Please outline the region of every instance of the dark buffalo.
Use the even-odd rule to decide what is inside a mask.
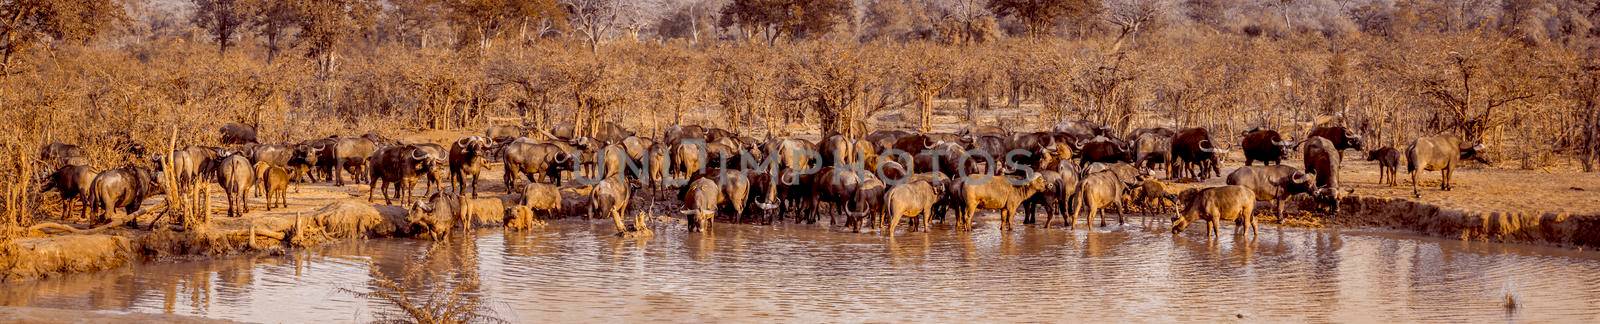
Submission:
[[[518,141],[507,145],[504,150],[505,158],[504,168],[505,172],[503,177],[505,186],[509,192],[516,192],[516,181],[519,175],[524,176],[530,181],[536,181],[536,175],[543,175],[546,181],[553,181],[556,185],[560,186],[560,171],[572,171],[572,155],[557,145],[549,143],[537,143]]]
[[[1396,149],[1392,147],[1384,147],[1376,150],[1368,152],[1366,161],[1376,161],[1380,168],[1379,175],[1379,183],[1388,185],[1392,187],[1397,185],[1397,169],[1399,165],[1400,157],[1400,152]]]
[[[669,127],[665,130],[662,142],[666,143],[670,145],[675,145],[686,140],[699,140],[703,141],[707,139],[707,135],[704,128],[696,125],[674,125]]]
[[[1081,148],[1079,152],[1079,165],[1087,165],[1093,163],[1109,163],[1128,162],[1134,159],[1125,146],[1118,142],[1109,138],[1103,137],[1096,137],[1080,144]]]
[[[891,147],[912,156],[916,156],[924,151],[938,146],[946,141],[924,134],[915,134],[898,138]]]
[[[895,144],[902,138],[914,135],[910,132],[901,130],[878,130],[870,133],[863,139],[873,144],[878,151],[886,151],[891,148],[895,148]]]
[[[1249,231],[1252,236],[1258,236],[1253,214],[1254,202],[1251,190],[1241,186],[1223,186],[1196,190],[1192,188],[1180,195],[1180,199],[1185,201],[1183,210],[1179,216],[1173,218],[1172,232],[1176,234],[1181,232],[1194,222],[1204,220],[1208,222],[1207,236],[1219,235],[1219,221],[1236,220],[1236,232]]]
[[[475,136],[463,138],[453,143],[449,152],[449,166],[450,178],[457,194],[465,194],[467,187],[471,186],[471,196],[477,198],[477,184],[481,170],[485,167],[487,160],[488,141],[484,138]]]
[[[883,207],[883,195],[887,188],[882,180],[865,171],[858,171],[862,181],[853,197],[854,201],[852,203],[856,209],[848,214],[847,225],[851,227],[853,232],[860,232],[862,223],[878,224]]]
[[[1361,136],[1353,132],[1342,126],[1320,126],[1312,129],[1307,136],[1308,140],[1313,137],[1320,137],[1329,140],[1332,144],[1341,162],[1343,157],[1342,152],[1347,149],[1364,150],[1364,144]]]
[[[1133,148],[1134,156],[1131,162],[1141,169],[1146,171],[1154,169],[1158,165],[1165,165],[1170,156],[1171,142],[1172,138],[1155,132],[1147,132],[1138,135],[1135,139]]]
[[[430,160],[429,163],[422,163],[417,165],[417,174],[427,181],[427,185],[423,196],[428,196],[435,192],[444,190],[441,183],[446,176],[440,175],[448,171],[449,153],[443,146],[431,143],[421,143],[413,145]]]
[[[68,165],[87,165],[87,156],[83,149],[75,145],[61,143],[59,142],[53,142],[43,146],[40,150],[40,161],[44,161],[48,166],[53,168]]]
[[[833,135],[823,139],[818,145],[820,149],[819,153],[822,158],[823,166],[841,166],[855,164],[856,162],[855,146],[849,138],[843,135]]]
[[[62,204],[62,217],[66,218],[69,214],[71,205],[74,200],[81,201],[84,206],[80,217],[87,218],[90,201],[89,191],[97,174],[91,168],[85,165],[64,165],[51,174],[48,180],[44,185],[40,192],[54,190],[59,191]]]
[[[1428,171],[1440,171],[1442,176],[1441,190],[1448,191],[1452,189],[1451,181],[1454,169],[1459,166],[1462,160],[1470,159],[1488,163],[1479,153],[1484,147],[1481,143],[1463,148],[1463,141],[1453,136],[1433,136],[1417,138],[1408,148],[1406,154],[1408,172],[1411,176],[1413,187],[1414,197],[1421,197],[1417,179],[1419,170]]]
[[[1176,135],[1177,131],[1171,128],[1163,127],[1151,127],[1147,128],[1140,128],[1130,132],[1127,138],[1132,139],[1137,139],[1146,134],[1152,134],[1158,137],[1169,139]]]
[[[236,123],[228,123],[221,127],[219,131],[221,135],[221,141],[223,145],[240,145],[258,143],[257,138],[257,132],[255,128],[247,125]]]
[[[1256,129],[1243,134],[1240,146],[1244,154],[1246,166],[1252,165],[1252,161],[1260,161],[1265,165],[1276,163],[1281,164],[1283,160],[1287,158],[1295,145],[1293,141],[1286,140],[1276,131],[1268,129]]]
[[[837,225],[836,215],[850,211],[848,206],[855,201],[854,196],[857,192],[863,180],[863,173],[844,167],[824,167],[815,174],[809,177],[809,187],[813,189],[807,208],[810,212],[808,216],[810,221],[814,223],[820,217],[816,214],[821,210],[820,203],[825,202],[833,205],[835,212],[830,212],[830,226]]]
[[[1167,170],[1169,174],[1169,178],[1176,179],[1184,177],[1192,177],[1202,180],[1210,177],[1206,174],[1208,170],[1216,176],[1220,176],[1218,153],[1222,152],[1214,146],[1215,143],[1205,128],[1187,128],[1180,131],[1173,137],[1171,148],[1171,156],[1168,162]],[[1189,174],[1190,167],[1196,167],[1196,172]]]
[[[1325,138],[1314,137],[1308,139],[1303,145],[1303,155],[1304,169],[1307,173],[1315,175],[1315,189],[1312,194],[1318,201],[1331,206],[1335,213],[1338,209],[1338,201],[1336,196],[1339,185],[1338,177],[1339,165],[1337,159],[1338,151],[1333,143]]]
[[[1278,221],[1282,223],[1284,216],[1284,202],[1290,197],[1297,194],[1310,194],[1314,188],[1312,181],[1306,174],[1292,167],[1281,165],[1270,166],[1247,166],[1239,168],[1230,173],[1226,180],[1226,184],[1242,186],[1250,190],[1254,195],[1254,199],[1258,201],[1267,201],[1273,204]]]
[[[434,160],[428,157],[425,152],[412,145],[386,147],[375,152],[371,158],[369,169],[371,173],[367,178],[369,182],[369,193],[368,202],[373,200],[373,191],[381,187],[386,204],[392,204],[391,198],[388,187],[383,187],[379,182],[386,182],[392,185],[403,206],[408,203],[419,172],[425,165],[434,163]]]
[[[121,168],[107,171],[96,175],[90,186],[89,195],[89,212],[94,218],[93,222],[98,224],[110,219],[113,212],[120,209],[125,215],[137,211],[143,201],[161,190],[156,179],[149,170],[135,166],[126,166]],[[100,209],[105,209],[104,213],[100,213]]]

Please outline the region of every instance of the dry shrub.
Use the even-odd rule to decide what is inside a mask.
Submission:
[[[405,229],[405,212],[402,208],[394,206],[375,206],[359,200],[344,200],[335,202],[316,211],[311,217],[319,227],[334,237],[349,238],[385,237],[394,236]],[[388,210],[379,210],[383,207],[389,207]]]
[[[340,291],[360,297],[375,300],[398,310],[375,314],[382,322],[442,323],[505,322],[495,316],[494,311],[487,306],[480,293],[475,244],[456,235],[456,239],[437,241],[420,256],[404,260],[404,270],[398,277],[379,271],[383,268],[375,264],[369,265],[373,291],[364,293],[345,289]],[[412,287],[422,287],[420,292]]]

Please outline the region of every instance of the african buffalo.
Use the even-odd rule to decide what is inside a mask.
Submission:
[[[239,145],[257,143],[257,132],[255,128],[247,125],[236,123],[227,123],[219,129],[221,141],[223,145]]]
[[[1379,166],[1379,183],[1391,186],[1396,186],[1398,181],[1396,176],[1400,158],[1400,152],[1394,148],[1388,146],[1376,150],[1368,152],[1366,161],[1376,161]]]
[[[462,198],[458,195],[449,194],[441,192],[435,194],[424,200],[419,200],[414,203],[407,216],[406,221],[411,229],[410,233],[427,233],[430,239],[439,240],[446,238],[462,214],[461,205]]]
[[[249,189],[255,184],[256,178],[253,166],[245,156],[238,154],[232,154],[220,159],[217,170],[217,176],[218,182],[226,195],[228,203],[228,217],[238,217],[249,212],[247,197]]]
[[[1243,134],[1240,146],[1244,154],[1246,166],[1252,165],[1252,161],[1260,161],[1265,165],[1269,165],[1275,162],[1279,164],[1288,157],[1295,145],[1294,141],[1285,140],[1277,131],[1258,128]]]
[[[1361,136],[1342,126],[1320,126],[1312,129],[1307,136],[1308,140],[1313,137],[1320,137],[1330,141],[1338,155],[1340,161],[1342,161],[1342,152],[1347,149],[1354,149],[1358,151],[1364,150],[1364,143]]]
[[[1096,137],[1090,140],[1080,143],[1079,160],[1079,165],[1087,165],[1091,163],[1107,163],[1128,162],[1132,160],[1132,156],[1125,146],[1115,140],[1105,137]]]
[[[161,191],[156,179],[148,169],[135,166],[126,166],[121,168],[106,171],[96,175],[91,183],[89,193],[89,213],[95,216],[94,223],[98,224],[110,219],[113,211],[120,209],[125,214],[132,213],[138,210],[142,202],[147,198]],[[107,210],[103,213],[99,212],[102,208]]]
[[[1206,129],[1197,127],[1182,129],[1173,138],[1170,150],[1171,154],[1167,167],[1169,178],[1174,179],[1192,176],[1197,179],[1203,180],[1209,178],[1206,171],[1210,170],[1215,176],[1220,176],[1220,171],[1217,154],[1223,152],[1214,146],[1214,142]],[[1191,166],[1199,168],[1193,175],[1188,173]]]
[[[51,174],[48,180],[41,189],[41,192],[47,192],[51,190],[59,191],[62,204],[62,211],[61,216],[65,219],[69,214],[71,205],[74,200],[80,200],[84,206],[80,217],[87,218],[90,201],[89,191],[97,174],[87,165],[63,165]]]
[[[364,136],[359,138],[339,138],[333,144],[331,167],[330,171],[334,179],[336,186],[344,186],[344,181],[342,171],[347,170],[356,177],[357,182],[371,179],[364,179],[363,176],[368,175],[367,169],[368,163],[366,158],[372,155],[379,147],[378,140],[374,140],[374,136]]]
[[[1332,142],[1322,137],[1307,138],[1303,146],[1303,155],[1304,169],[1307,173],[1315,175],[1315,184],[1316,188],[1313,192],[1313,197],[1320,202],[1331,206],[1335,213],[1338,209],[1338,200],[1336,195],[1339,188],[1339,164],[1337,160],[1337,150]]]
[[[919,221],[924,232],[928,230],[932,220],[933,206],[941,197],[945,188],[942,184],[935,184],[925,180],[914,180],[889,188],[883,197],[884,203],[884,217],[887,221],[887,234],[892,236],[902,217],[912,217],[912,221],[919,217],[923,218]],[[916,227],[911,227],[914,232]]]
[[[1457,137],[1445,135],[1440,136],[1422,137],[1415,140],[1408,148],[1406,154],[1407,168],[1412,180],[1414,196],[1420,198],[1420,191],[1418,187],[1418,171],[1440,171],[1442,176],[1441,190],[1448,191],[1452,189],[1452,177],[1454,169],[1465,159],[1476,160],[1487,164],[1488,162],[1479,153],[1484,147],[1481,143],[1463,148],[1463,142]]]
[[[40,152],[40,161],[46,162],[47,167],[53,168],[68,165],[74,165],[70,161],[76,160],[85,163],[78,163],[86,166],[87,156],[83,149],[75,145],[61,143],[59,142],[52,142],[41,147]]]
[[[522,205],[527,207],[532,211],[540,211],[544,213],[545,217],[549,218],[562,207],[562,196],[559,189],[554,185],[539,183],[530,183],[523,191],[523,198]]]
[[[1131,162],[1143,170],[1147,171],[1153,169],[1157,165],[1165,165],[1170,156],[1171,142],[1172,137],[1153,132],[1146,132],[1134,138],[1133,158]]]
[[[631,195],[628,185],[624,179],[620,177],[608,178],[595,185],[590,197],[590,201],[593,206],[593,211],[603,217],[610,217],[614,222],[619,233],[629,232],[629,229],[624,222],[624,218]],[[642,229],[647,224],[634,224],[637,228]]]
[[[489,144],[485,138],[474,136],[458,139],[451,147],[448,156],[450,178],[457,194],[466,194],[466,188],[471,186],[471,196],[477,198],[477,185],[480,173],[487,162],[486,150]],[[507,173],[508,177],[513,175]]]
[[[960,180],[960,196],[964,203],[960,222],[960,226],[968,229],[972,227],[973,218],[979,209],[1001,210],[1001,230],[1010,230],[1012,219],[1021,203],[1025,200],[1037,193],[1045,190],[1046,186],[1045,180],[1036,173],[1024,179],[1013,179],[1009,177],[982,175],[970,176]]]
[[[412,145],[419,151],[431,161],[416,165],[418,175],[423,177],[427,182],[425,189],[424,196],[430,195],[434,192],[443,190],[440,174],[447,172],[449,153],[443,146],[431,143],[421,143]]]
[[[1297,194],[1310,194],[1315,187],[1309,176],[1294,167],[1280,165],[1270,166],[1247,166],[1238,168],[1229,174],[1226,179],[1226,184],[1241,186],[1251,190],[1256,201],[1266,201],[1273,204],[1278,222],[1282,223],[1284,216],[1284,202],[1290,197]]]
[[[515,192],[517,179],[524,176],[530,181],[536,181],[536,175],[544,175],[547,181],[552,181],[559,186],[561,182],[560,172],[564,170],[572,170],[572,155],[557,145],[550,143],[534,143],[521,141],[508,144],[504,149],[505,159],[503,181],[508,192]]]
[[[489,140],[496,140],[504,138],[515,138],[527,135],[523,128],[516,126],[490,126],[485,133],[485,138]]]
[[[847,225],[851,226],[853,232],[859,232],[863,222],[869,222],[874,225],[878,223],[883,207],[883,195],[886,190],[884,182],[874,176],[865,172],[861,175],[862,181],[853,197],[856,210],[848,214]]]
[[[721,199],[721,190],[714,180],[703,178],[692,182],[686,187],[687,191],[683,198],[684,210],[680,212],[688,218],[688,229],[692,232],[703,232],[709,229]]]
[[[1086,227],[1093,229],[1092,221],[1096,216],[1100,216],[1100,226],[1106,226],[1105,214],[1101,213],[1103,209],[1114,204],[1118,207],[1119,217],[1119,224],[1125,224],[1126,207],[1123,198],[1129,186],[1124,180],[1120,179],[1116,172],[1106,171],[1088,173],[1080,182],[1074,201],[1076,205],[1073,209],[1072,216],[1065,220],[1070,228],[1075,228],[1075,222],[1084,209],[1088,209],[1088,215],[1084,218]]]
[[[436,164],[435,160],[427,156],[427,153],[412,145],[386,147],[375,152],[371,158],[369,169],[371,173],[368,177],[369,191],[368,201],[373,200],[373,191],[381,187],[386,204],[392,204],[388,188],[382,186],[379,182],[388,182],[395,190],[403,205],[410,201],[413,188],[420,170],[426,169],[425,165]]]
[[[289,180],[289,174],[287,168],[266,163],[258,162],[256,165],[256,170],[259,186],[258,190],[262,193],[265,199],[267,211],[271,211],[276,200],[279,207],[287,207],[287,201],[286,197]]]
[[[1252,236],[1258,236],[1253,214],[1254,203],[1253,194],[1250,189],[1240,186],[1233,185],[1201,189],[1190,189],[1179,195],[1180,199],[1184,201],[1184,208],[1180,215],[1173,218],[1172,233],[1180,233],[1192,223],[1202,220],[1208,221],[1207,236],[1219,235],[1219,221],[1236,220],[1236,232],[1249,231]]]

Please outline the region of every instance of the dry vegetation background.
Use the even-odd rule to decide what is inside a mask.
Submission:
[[[578,129],[613,120],[648,134],[675,122],[715,125],[753,134],[842,131],[862,120],[878,127],[929,128],[935,112],[982,124],[972,117],[997,109],[1011,109],[1037,129],[1061,120],[1090,119],[1124,131],[1147,126],[1205,126],[1226,135],[1258,125],[1295,131],[1328,119],[1358,128],[1377,144],[1402,147],[1418,134],[1449,132],[1487,143],[1502,168],[1578,167],[1593,172],[1600,125],[1600,5],[1588,0],[672,0],[0,0],[0,160],[5,223],[27,224],[38,201],[38,147],[53,140],[83,145],[99,171],[132,162],[115,147],[132,141],[158,151],[175,130],[180,144],[215,144],[218,126],[233,121],[257,126],[265,143],[374,131],[389,134],[435,129],[480,129],[492,124],[550,125],[577,121]]]

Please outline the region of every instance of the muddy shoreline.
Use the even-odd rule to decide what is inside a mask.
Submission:
[[[358,199],[338,200],[308,215],[257,215],[239,218],[223,218],[204,231],[143,230],[121,229],[104,234],[66,235],[14,239],[0,247],[0,251],[11,256],[6,263],[0,264],[0,273],[7,281],[46,278],[63,274],[102,271],[125,267],[136,258],[150,262],[181,260],[201,260],[240,254],[279,254],[289,249],[313,247],[348,240],[407,237],[397,230],[403,226],[404,210],[393,206],[368,204]],[[1314,207],[1306,200],[1293,201],[1286,221],[1279,224],[1268,215],[1260,220],[1268,225],[1296,228],[1339,227],[1349,229],[1392,229],[1427,236],[1473,241],[1538,245],[1586,250],[1600,247],[1600,214],[1530,213],[1491,211],[1468,211],[1407,199],[1355,195],[1343,198],[1339,214],[1330,221],[1325,215],[1305,212]],[[675,218],[656,215],[653,222],[675,222]],[[993,224],[998,217],[992,214],[982,218],[984,225]],[[662,210],[655,210],[654,215],[667,214]],[[261,234],[268,232],[282,233],[278,235]]]

